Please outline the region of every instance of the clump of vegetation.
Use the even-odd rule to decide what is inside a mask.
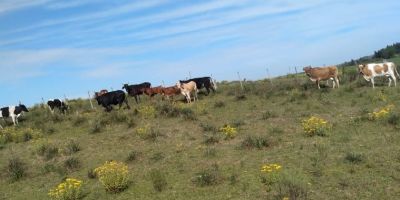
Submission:
[[[348,152],[345,157],[345,160],[353,164],[357,164],[362,162],[364,160],[364,156],[362,154],[354,152]]]
[[[218,129],[214,126],[208,123],[200,123],[200,127],[204,130],[202,131],[209,132],[216,132],[217,130]]]
[[[91,127],[89,131],[90,134],[95,134],[101,132],[101,131],[103,127],[101,122],[97,121],[96,121],[92,123],[91,122]]]
[[[137,160],[141,154],[142,153],[134,150],[130,152],[129,153],[126,159],[126,162],[131,162]]]
[[[265,120],[269,120],[268,119],[276,117],[276,114],[274,112],[270,111],[265,111],[262,115],[261,119]]]
[[[79,143],[74,140],[69,140],[66,145],[65,153],[66,152],[68,154],[73,154],[81,150]]]
[[[5,144],[9,142],[13,142],[17,143],[22,142],[26,142],[32,139],[37,139],[41,137],[42,137],[42,135],[38,130],[29,128],[5,127],[7,128],[1,129],[0,130],[0,143]]]
[[[105,188],[107,192],[113,193],[117,193],[122,191],[126,189],[127,188],[129,184],[128,167],[127,165],[121,162],[113,161],[107,161],[105,164],[99,167],[94,170],[97,176],[102,184]]]
[[[154,128],[149,125],[144,125],[146,126],[139,127],[135,129],[135,133],[141,138],[145,140],[153,141],[154,143],[158,137],[162,136],[162,135],[159,130],[158,130]]]
[[[215,165],[211,166],[212,167],[201,171],[197,173],[196,174],[192,181],[196,186],[202,187],[206,186],[210,186],[218,184],[222,181],[222,177],[221,173],[217,164],[213,164]]]
[[[82,185],[83,181],[77,179],[71,178],[67,178],[66,180],[61,183],[53,189],[50,190],[48,194],[52,200],[77,200],[83,198],[82,187]]]
[[[7,168],[7,171],[11,180],[13,181],[17,181],[24,177],[26,174],[25,169],[25,165],[19,158],[15,157],[14,157],[9,160]]]
[[[165,156],[164,155],[162,152],[156,152],[149,158],[153,161],[156,162],[161,160],[164,159]]]
[[[232,139],[236,137],[237,133],[237,128],[233,127],[229,125],[224,125],[223,127],[218,130],[225,136],[225,139]]]
[[[269,147],[271,144],[270,140],[266,137],[258,136],[252,136],[248,135],[241,143],[241,147],[245,149],[251,149],[255,148],[260,149]]]
[[[156,110],[153,106],[145,105],[143,106],[141,106],[137,109],[139,114],[144,118],[148,119],[153,118],[156,116]]]
[[[238,101],[243,101],[247,99],[246,95],[241,93],[237,93],[239,94],[236,94],[235,99]]]
[[[204,156],[207,157],[215,157],[217,153],[217,152],[216,148],[212,147],[206,147],[204,150]]]
[[[272,185],[278,182],[280,177],[280,173],[282,166],[278,164],[264,164],[261,168],[262,175],[261,176],[261,182],[269,188],[273,186]]]
[[[214,107],[216,108],[220,108],[225,107],[225,102],[221,101],[217,101],[214,103]]]
[[[203,143],[209,145],[215,144],[220,142],[219,141],[220,139],[218,135],[214,134],[204,134],[204,138]]]
[[[37,150],[37,154],[43,157],[47,160],[49,160],[53,158],[59,154],[59,148],[53,144],[51,143],[45,142],[40,144]]]
[[[369,119],[372,120],[377,120],[386,119],[389,115],[393,109],[394,107],[394,105],[389,105],[383,108],[378,111],[367,114],[369,115]]]
[[[324,119],[313,116],[311,116],[311,117],[302,121],[302,124],[304,132],[309,136],[312,136],[316,135],[321,136],[325,136],[330,129],[330,124],[325,120]]]
[[[79,169],[81,165],[81,163],[78,158],[72,157],[67,158],[64,162],[64,167],[69,171],[73,171]]]
[[[159,170],[153,170],[150,172],[150,176],[153,186],[153,187],[157,192],[161,192],[166,189],[167,185],[167,180],[165,174],[163,173]]]
[[[400,115],[396,113],[391,113],[388,118],[387,121],[388,119],[388,123],[396,127],[397,129],[400,124]]]
[[[97,176],[95,171],[96,170],[92,168],[87,171],[87,175],[89,179],[93,179],[97,178]]]

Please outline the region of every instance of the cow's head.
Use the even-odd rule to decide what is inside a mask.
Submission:
[[[122,88],[122,89],[126,89],[127,91],[128,87],[128,84],[124,84]]]
[[[310,72],[312,68],[311,66],[306,66],[308,67],[304,67],[303,70],[307,76],[310,76]]]
[[[371,79],[370,75],[371,77],[370,69],[369,71],[366,64],[360,64],[359,66],[358,64],[358,68],[359,74],[363,76],[366,81],[370,81]]]
[[[94,98],[96,98],[100,96],[99,93],[100,92],[95,92],[94,94]]]
[[[30,112],[29,111],[25,105],[23,104],[19,104],[19,108],[20,107],[22,111],[26,112]]]
[[[182,86],[181,82],[179,80],[176,84],[177,89],[178,88],[181,88]]]

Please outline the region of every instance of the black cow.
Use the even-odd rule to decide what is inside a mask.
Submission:
[[[7,117],[11,117],[14,124],[15,125],[19,124],[18,123],[18,118],[22,113],[23,112],[29,112],[25,105],[21,104],[17,105],[19,106],[15,106],[5,107],[1,108],[0,117],[4,118]],[[1,126],[0,124],[0,128],[2,128]]]
[[[68,109],[69,107],[65,102],[58,99],[53,99],[55,100],[49,100],[47,103],[48,106],[52,113],[54,113],[54,109],[57,108],[61,113],[65,114],[65,113]]]
[[[202,89],[203,87],[206,88],[207,92],[207,96],[210,92],[210,88],[214,93],[217,87],[217,86],[214,80],[210,77],[202,77],[198,78],[194,78],[186,80],[180,80],[180,83],[187,83],[191,81],[194,81],[196,84],[198,90]]]
[[[147,82],[144,82],[144,83],[133,85],[124,84],[122,88],[123,89],[125,89],[129,95],[134,97],[136,102],[137,104],[138,102],[138,98],[140,102],[140,96],[138,95],[142,95],[144,92],[146,88],[150,88],[151,87],[151,83]]]
[[[108,112],[112,110],[112,105],[119,105],[119,110],[124,102],[126,104],[128,109],[130,109],[130,107],[129,105],[126,97],[124,91],[120,90],[116,90],[118,91],[114,91],[108,92],[100,96],[99,95],[96,91],[95,96],[96,101],[97,99],[98,104],[103,106],[107,112]]]

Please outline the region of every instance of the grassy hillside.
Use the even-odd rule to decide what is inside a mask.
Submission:
[[[2,131],[3,136],[8,131],[15,135],[0,139],[0,199],[49,199],[47,193],[68,176],[83,180],[84,199],[281,199],[298,195],[300,199],[397,199],[400,195],[400,87],[387,88],[387,81],[382,81],[374,91],[362,78],[351,80],[347,77],[342,77],[342,88],[333,90],[327,87],[319,90],[304,75],[275,78],[272,83],[267,80],[245,83],[245,92],[241,91],[238,83],[226,82],[219,85],[218,92],[209,96],[200,95],[200,101],[189,105],[179,102],[172,104],[156,98],[152,101],[147,98],[138,106],[130,99],[131,110],[116,110],[106,114],[102,108],[96,106],[96,110],[91,110],[88,100],[74,100],[69,102],[72,109],[68,115],[50,114],[48,109],[36,106],[20,120],[20,126],[15,129],[10,128]],[[97,178],[92,177],[90,171],[109,160],[115,160],[128,163],[130,182],[128,189],[116,194],[107,193]],[[327,120],[331,128],[312,136],[306,135],[301,122],[311,116],[316,116]],[[277,163],[283,167],[277,172],[278,181],[268,186],[261,180],[270,174],[261,171],[262,165]],[[394,106],[388,115],[378,119],[371,119],[369,114],[390,104]],[[10,159],[21,161],[24,173],[20,178],[10,175],[10,169],[18,171],[15,163],[10,167]],[[236,127],[237,135],[228,139],[219,129],[225,125]],[[353,69],[347,68],[345,74],[358,73]]]

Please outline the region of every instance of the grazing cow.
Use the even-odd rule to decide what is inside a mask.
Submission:
[[[397,72],[396,65],[392,62],[386,62],[384,63],[377,63],[363,64],[358,66],[359,73],[363,76],[365,80],[370,81],[371,81],[373,89],[374,87],[374,78],[378,76],[384,76],[388,77],[389,81],[388,87],[389,86],[390,88],[392,80],[394,81],[394,85],[396,86],[396,81],[395,72],[400,79],[399,73]]]
[[[181,80],[178,82],[183,83],[187,83],[191,81],[194,81],[196,84],[198,90],[202,89],[203,87],[206,88],[207,92],[207,96],[210,92],[210,88],[214,93],[217,88],[217,85],[215,80],[214,80],[210,77],[202,77],[198,78],[195,78],[187,80]]]
[[[14,124],[15,125],[19,124],[18,123],[18,119],[22,112],[29,112],[25,105],[21,104],[17,105],[19,106],[13,106],[5,107],[1,108],[0,117],[4,118],[9,117],[11,117]],[[1,125],[0,127],[2,128]]]
[[[106,109],[104,110],[108,112],[112,110],[112,105],[119,105],[119,110],[124,102],[126,104],[128,109],[130,109],[130,107],[127,101],[124,91],[120,90],[116,90],[118,91],[112,91],[104,94],[100,96],[99,95],[96,91],[95,96],[95,98],[98,103],[98,105],[101,105]]]
[[[53,101],[52,99],[48,101],[47,104],[49,108],[53,115],[54,111],[54,109],[57,108],[61,113],[65,114],[66,110],[67,111],[69,107],[65,102],[58,99],[54,99]]]
[[[191,82],[185,83],[177,82],[176,86],[181,89],[181,94],[185,96],[187,100],[188,103],[191,103],[191,97],[190,95],[193,91],[194,95],[194,101],[196,101],[197,97],[198,90],[197,88],[197,84],[193,81],[189,81]]]
[[[106,94],[104,93],[108,93],[108,90],[104,89],[103,89],[99,91],[98,94],[100,96]]]
[[[176,94],[177,95],[181,93],[181,91],[178,87],[174,86],[170,86],[172,87],[163,87],[162,89],[162,93],[163,97],[167,97],[168,100],[170,96],[171,98],[172,96],[172,101],[173,99],[173,98]]]
[[[332,80],[333,86],[334,89],[336,84],[338,89],[339,88],[338,71],[337,67],[336,66],[320,67],[315,67],[313,68],[310,66],[307,67],[304,67],[303,69],[305,73],[310,79],[311,81],[316,82],[319,90],[320,88],[320,84],[319,84],[321,80]]]
[[[156,87],[148,88],[144,88],[144,90],[143,90],[145,94],[151,97],[152,97],[157,94],[162,94],[162,86],[158,86]]]
[[[144,82],[144,83],[133,85],[124,84],[122,88],[123,89],[125,89],[129,95],[134,97],[137,104],[138,102],[138,97],[140,101],[140,96],[138,95],[142,95],[144,93],[144,89],[146,88],[150,88],[151,86],[152,85],[148,82]]]

